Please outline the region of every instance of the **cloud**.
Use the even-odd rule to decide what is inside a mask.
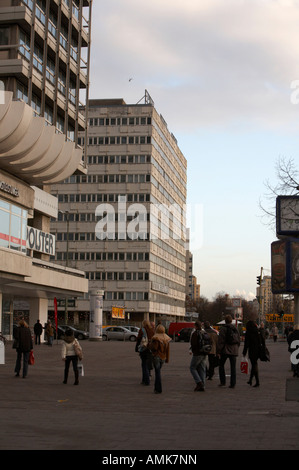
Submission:
[[[145,9],[139,0],[109,0],[93,3],[91,97],[122,97],[129,103],[136,103],[147,89],[164,116],[165,109],[173,126],[191,130],[199,127],[237,123],[246,125],[249,121],[267,126],[280,126],[297,120],[298,108],[290,103],[291,82],[299,78],[298,54],[299,34],[298,30],[299,12],[297,2],[268,0],[217,0],[185,1],[155,0],[147,3]],[[133,81],[129,83],[129,77],[134,77]]]

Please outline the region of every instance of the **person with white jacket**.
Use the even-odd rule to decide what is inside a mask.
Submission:
[[[72,362],[74,372],[75,376],[75,380],[74,385],[78,385],[79,383],[78,359],[78,355],[77,355],[74,347],[76,343],[79,347],[79,342],[75,338],[71,329],[67,329],[65,332],[64,340],[62,344],[62,358],[65,362],[64,377],[63,384],[67,384],[69,369],[70,363]]]

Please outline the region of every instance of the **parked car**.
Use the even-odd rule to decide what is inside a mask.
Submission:
[[[177,335],[177,341],[183,341],[187,342],[190,341],[191,334],[194,329],[195,328],[184,328],[179,331]]]
[[[68,325],[59,325],[58,328],[58,339],[64,337],[65,332],[67,329],[71,329],[73,331],[75,338],[79,339],[77,340],[89,339],[89,332],[81,330],[78,329]]]
[[[129,330],[137,333],[137,335],[140,329],[139,327],[128,325],[124,325],[124,329],[125,328]]]
[[[123,340],[136,341],[136,340],[138,333],[133,331],[131,331],[126,328],[119,326],[110,326],[112,327],[107,327],[103,329],[102,336],[103,341],[116,339],[114,340]]]

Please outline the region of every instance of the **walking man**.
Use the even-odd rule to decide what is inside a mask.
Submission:
[[[219,386],[225,386],[226,382],[225,369],[225,363],[228,358],[230,362],[230,384],[229,388],[234,388],[236,384],[236,361],[240,344],[240,337],[239,333],[237,329],[232,323],[232,319],[231,315],[225,315],[225,324],[220,330],[219,334],[217,347],[217,351],[220,356],[219,370],[220,384]]]
[[[202,347],[203,343],[204,335],[209,339],[208,335],[202,330],[202,325],[200,321],[195,321],[195,329],[191,336],[190,345],[192,356],[190,367],[190,371],[195,381],[196,385],[194,391],[205,391],[206,364],[206,356],[207,352],[204,351]]]

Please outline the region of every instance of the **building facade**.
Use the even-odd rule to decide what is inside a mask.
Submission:
[[[115,311],[124,309],[125,314],[122,320],[138,324],[145,318],[155,321],[157,317],[167,320],[182,318],[185,314],[186,268],[186,241],[185,218],[187,167],[186,160],[179,148],[175,137],[170,133],[163,117],[157,112],[151,99],[146,91],[144,102],[133,105],[126,104],[123,100],[90,100],[88,112],[87,175],[75,175],[52,187],[52,194],[58,197],[60,213],[57,221],[52,221],[51,230],[56,237],[57,245],[55,261],[85,271],[91,289],[104,290],[103,324],[120,320],[114,317]],[[73,310],[89,310],[89,298],[79,299]],[[85,146],[82,134],[78,141]]]
[[[49,298],[83,296],[88,290],[88,283],[83,272],[52,263],[49,258],[55,256],[55,239],[50,232],[50,217],[57,217],[58,205],[57,199],[50,194],[51,185],[75,173],[86,174],[83,149],[77,146],[77,134],[85,132],[85,117],[80,111],[80,89],[88,97],[88,83],[91,7],[91,0],[2,0],[0,7],[0,252],[0,331],[8,337],[12,335],[13,326],[22,315],[32,327],[38,317],[42,323],[47,322]]]

